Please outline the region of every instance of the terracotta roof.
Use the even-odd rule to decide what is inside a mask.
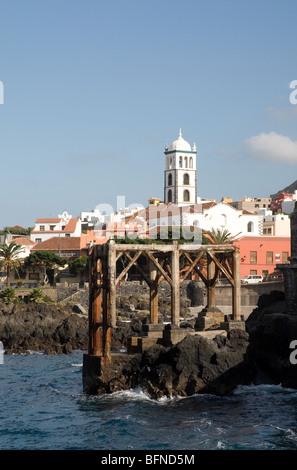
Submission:
[[[80,251],[80,237],[53,237],[49,239],[37,244],[33,247],[31,251],[40,251],[44,250],[59,251],[59,250],[64,251]]]
[[[43,219],[36,219],[36,223],[58,223],[62,220],[59,218],[47,218]]]
[[[244,209],[242,210],[242,214],[247,215],[258,215],[256,214],[255,214]]]
[[[60,233],[66,233],[64,232],[70,233],[74,232],[76,229],[77,224],[79,220],[78,218],[73,218],[69,220],[69,221],[65,226],[64,230],[45,230],[39,231],[41,230],[36,230],[36,225],[33,229],[32,232],[34,232],[34,234],[39,233],[55,233],[53,234]],[[61,219],[37,219],[40,221],[37,223],[44,222],[42,223],[47,223],[57,221],[55,222],[60,222]]]
[[[172,215],[172,216],[177,215],[184,215],[190,213],[201,213],[203,208],[204,208],[205,204],[195,204],[180,206],[176,204],[172,203],[166,204],[162,203],[157,206],[153,205],[148,206],[147,208],[135,213],[131,216],[125,219],[126,223],[134,220],[132,219],[138,219],[138,220],[142,217],[147,221],[150,219],[160,217],[160,218]]]
[[[67,224],[66,225],[63,231],[66,232],[74,232],[76,228],[77,224],[79,220],[78,218],[71,218]]]
[[[207,210],[217,205],[218,204],[214,202],[211,202],[207,203],[203,203],[201,206],[203,211],[205,209]]]
[[[35,244],[36,243],[26,237],[13,237],[13,242],[14,242],[19,245],[34,246]]]
[[[98,231],[90,230],[85,234],[81,234],[80,239],[80,248],[86,250],[92,242],[95,244],[101,244],[99,245],[106,243],[109,239],[105,236],[96,236],[98,235]]]

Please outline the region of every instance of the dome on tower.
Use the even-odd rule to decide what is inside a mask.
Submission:
[[[182,138],[181,128],[180,131],[178,139],[173,142],[170,147],[170,151],[178,150],[183,151],[191,151],[191,147],[189,143]]]

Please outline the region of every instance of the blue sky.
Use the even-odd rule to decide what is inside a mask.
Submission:
[[[297,2],[293,0],[186,0],[182,2],[174,0],[0,0],[0,79],[4,88],[4,103],[0,105],[1,194],[0,205],[0,227],[11,225],[32,226],[38,217],[55,217],[66,209],[73,217],[100,204],[110,203],[116,210],[117,196],[125,196],[126,205],[137,203],[145,205],[151,196],[163,198],[164,147],[178,137],[180,126],[185,140],[198,146],[198,195],[204,198],[232,197],[234,201],[245,196],[268,196],[297,179],[297,106],[290,103],[290,82],[297,79]]]

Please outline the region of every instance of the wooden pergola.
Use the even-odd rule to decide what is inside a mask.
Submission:
[[[133,265],[150,288],[150,324],[158,324],[158,287],[161,281],[166,280],[171,288],[171,323],[178,327],[180,323],[180,286],[194,271],[204,283],[207,289],[207,309],[215,309],[215,287],[219,272],[223,273],[231,285],[233,290],[232,307],[232,320],[239,320],[241,300],[240,295],[240,261],[238,248],[232,245],[210,245],[180,244],[176,241],[170,244],[118,244],[113,240],[109,240],[106,244],[92,246],[89,253],[90,259],[90,271],[89,336],[89,355],[106,358],[110,355],[111,343],[111,329],[116,326],[116,287]],[[138,261],[143,252],[148,257],[150,269],[149,273],[145,271]],[[122,257],[126,257],[127,266],[117,275],[116,262]],[[198,263],[203,259],[206,265],[205,275],[199,268]]]

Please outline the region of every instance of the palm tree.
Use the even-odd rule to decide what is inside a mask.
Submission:
[[[11,242],[9,245],[5,243],[0,245],[0,264],[5,267],[7,279],[6,283],[8,288],[10,285],[10,281],[9,277],[12,270],[12,269],[17,268],[20,264],[20,262],[19,255],[24,251],[21,245],[17,245],[15,242]]]
[[[213,228],[209,231],[205,231],[205,235],[209,240],[212,244],[217,245],[228,244],[232,244],[233,241],[237,235],[233,236],[229,233],[227,229],[222,230],[218,228],[219,229],[215,229]]]
[[[226,229],[222,229],[217,228],[217,229],[212,228],[211,230],[204,233],[205,237],[208,241],[209,244],[218,245],[222,245],[233,244],[233,242],[239,234],[232,236],[230,232]],[[228,255],[225,253],[217,253],[216,256],[218,260],[222,265],[227,264],[228,266]],[[215,270],[213,279],[214,283],[215,283],[219,275],[219,270],[217,265],[215,265]]]

